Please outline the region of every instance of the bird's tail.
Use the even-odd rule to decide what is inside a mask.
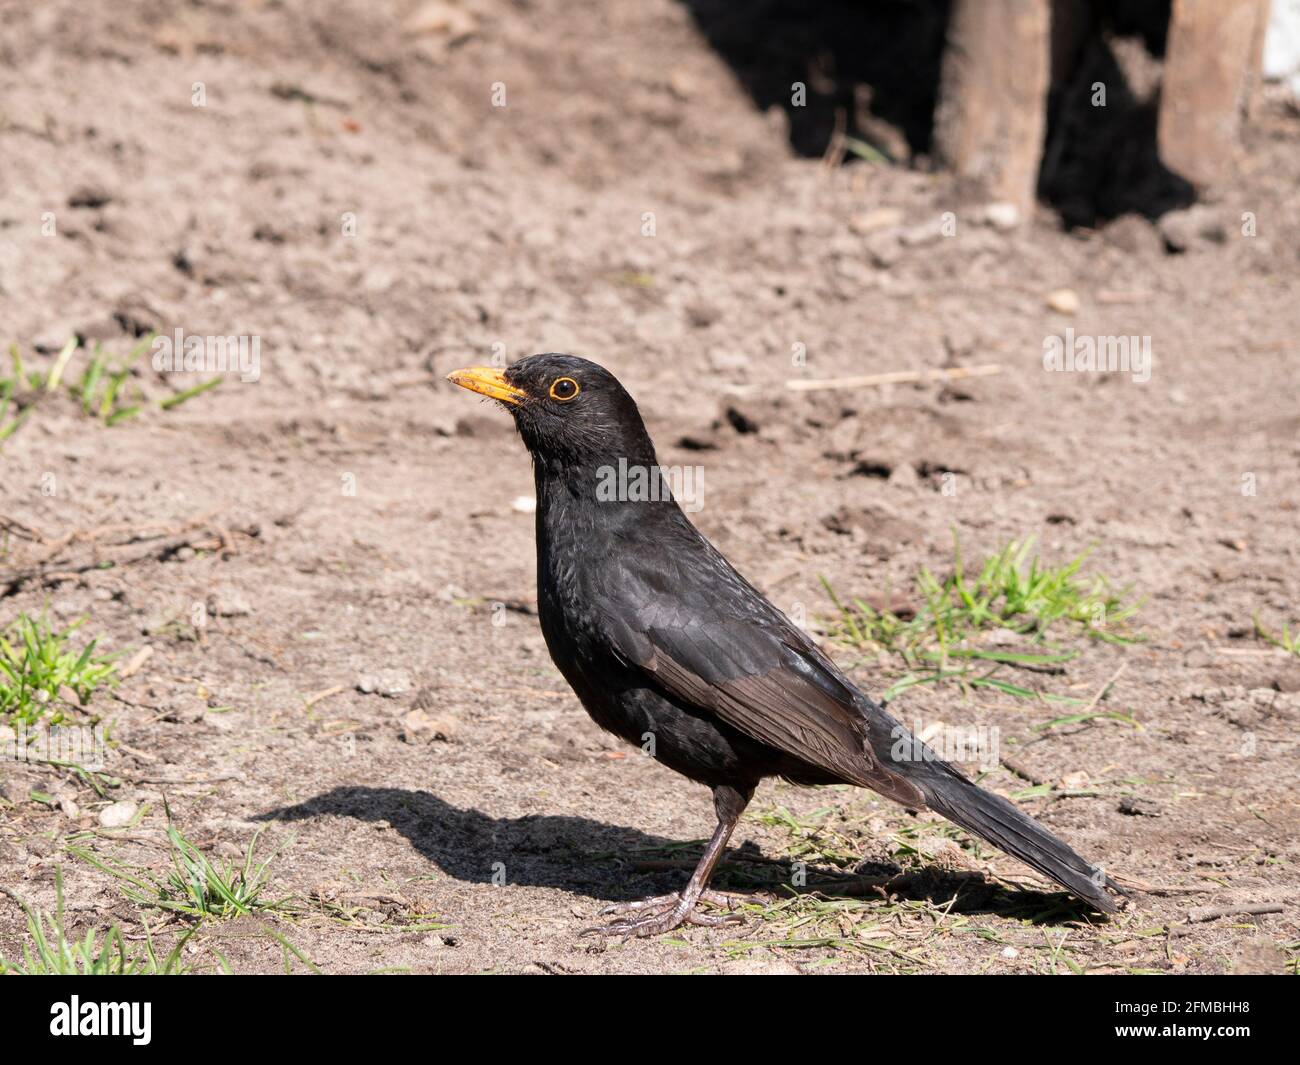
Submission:
[[[944,762],[937,760],[914,765],[907,778],[923,791],[929,807],[949,820],[1016,857],[1102,912],[1114,913],[1122,907],[1106,889],[1110,888],[1122,896],[1127,894],[1099,867],[1087,862],[1063,842],[1000,796],[980,788]]]

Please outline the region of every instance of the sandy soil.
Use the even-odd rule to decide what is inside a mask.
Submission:
[[[295,899],[295,912],[211,925],[192,942],[192,963],[251,972],[283,967],[274,927],[326,972],[1053,971],[1282,972],[1300,951],[1297,739],[1300,661],[1255,638],[1252,618],[1297,624],[1297,556],[1300,120],[1270,104],[1252,131],[1241,185],[1182,221],[1181,255],[1143,218],[1065,233],[1050,212],[1004,231],[924,168],[830,167],[792,151],[783,112],[762,113],[682,5],[477,1],[464,7],[464,37],[408,28],[412,3],[5,3],[0,84],[0,332],[43,366],[73,333],[121,354],[148,331],[259,335],[262,376],[108,428],[51,399],[4,446],[0,510],[47,540],[7,539],[4,567],[32,565],[67,533],[154,524],[226,529],[223,546],[12,586],[0,620],[46,607],[124,654],[154,648],[142,670],[90,707],[111,727],[108,797],[51,767],[0,764],[0,881],[46,908],[60,868],[75,927],[140,924],[117,882],[68,847],[162,874],[168,864],[163,799],[188,837],[215,856],[280,847],[269,895]],[[909,721],[995,726],[1021,766],[1077,792],[1022,799],[1026,809],[1113,871],[1147,887],[1132,914],[1101,924],[1017,885],[1041,886],[1017,863],[862,792],[764,785],[739,830],[725,883],[783,898],[791,860],[840,854],[860,874],[923,869],[888,892],[751,916],[745,924],[608,947],[576,936],[606,902],[676,888],[713,819],[708,795],[597,730],[551,665],[536,625],[532,518],[513,503],[533,490],[528,462],[504,415],[442,382],[443,373],[500,352],[571,351],[604,362],[637,396],[665,463],[703,466],[707,496],[695,521],[777,604],[816,620],[830,609],[819,578],[852,595],[906,594],[917,567],[951,565],[953,528],[971,558],[1029,534],[1058,562],[1094,544],[1089,566],[1144,597],[1139,646],[1094,646],[1041,686],[1087,699],[1114,680],[1103,707],[1132,716],[1043,729],[1061,710],[1005,697],[915,688],[893,705]],[[1045,372],[1044,340],[1070,326],[1077,334],[1150,336],[1152,376]],[[787,380],[992,363],[1002,374],[957,382],[795,394]],[[1186,924],[1189,907],[1281,902],[1283,913]],[[0,897],[0,957],[21,952],[23,913]],[[101,829],[97,813],[116,798],[145,811],[129,829]],[[157,396],[204,379],[145,371],[137,384]],[[886,686],[878,666],[835,650],[867,691]],[[1030,785],[1001,768],[985,784],[1010,795]],[[1051,310],[1049,292],[1077,292],[1076,314]]]

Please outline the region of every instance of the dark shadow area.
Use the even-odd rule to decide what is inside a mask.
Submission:
[[[791,150],[803,157],[822,157],[840,132],[899,164],[914,164],[929,155],[951,6],[950,0],[748,0],[681,0],[713,49],[725,60],[760,110],[779,107],[787,118]],[[1167,38],[1170,0],[1054,0],[1052,70],[1039,197],[1059,212],[1066,226],[1096,226],[1130,212],[1152,219],[1196,200],[1191,185],[1160,162],[1156,140],[1160,67]],[[1105,85],[1105,106],[1094,104],[1096,82]],[[794,83],[806,86],[802,107],[794,102]]]
[[[788,118],[791,148],[801,156],[820,157],[826,150],[840,121],[847,135],[862,140],[895,161],[904,163],[929,149],[949,0],[877,0],[867,3],[844,0],[682,0],[710,44],[729,65],[761,111],[779,106]],[[793,83],[807,86],[805,106],[793,104]]]
[[[1040,198],[1059,212],[1066,227],[1094,227],[1131,212],[1152,220],[1169,211],[1190,205],[1197,198],[1191,184],[1165,166],[1158,155],[1157,134],[1161,71],[1168,28],[1170,0],[1132,0],[1086,3],[1059,4],[1054,25],[1052,85],[1048,106],[1048,127],[1038,189]],[[1075,13],[1073,22],[1059,17],[1063,7]]]
[[[427,860],[454,879],[476,883],[491,883],[496,863],[505,864],[505,883],[561,889],[602,902],[625,901],[681,889],[703,849],[703,841],[675,841],[581,817],[536,815],[497,819],[472,809],[460,809],[427,792],[357,786],[338,787],[299,804],[258,814],[254,820],[290,822],[331,816],[391,824]],[[890,896],[926,900],[945,906],[956,895],[953,912],[1003,914],[1047,923],[1075,919],[1086,910],[1068,895],[1009,890],[972,872],[953,872],[933,866],[907,873],[892,865],[865,865],[852,873],[810,868],[800,892],[818,891],[828,896],[886,897],[871,881],[882,879]],[[713,885],[724,890],[761,892],[787,898],[791,860],[766,858],[749,842],[728,850]]]

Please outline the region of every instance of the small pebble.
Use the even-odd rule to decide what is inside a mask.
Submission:
[[[1049,294],[1046,301],[1048,308],[1057,313],[1065,315],[1073,315],[1078,313],[1081,303],[1079,296],[1073,289],[1057,289]]]
[[[985,205],[982,211],[982,220],[991,227],[1000,231],[1008,231],[1018,226],[1021,220],[1021,213],[1015,204],[1004,202],[995,202]]]
[[[397,669],[391,669],[370,673],[360,674],[356,686],[359,691],[368,694],[376,693],[391,698],[404,694],[411,689],[411,680],[408,671]]]
[[[98,817],[99,824],[106,828],[118,828],[126,826],[137,815],[138,807],[135,802],[128,800],[121,800],[111,804],[100,811]]]

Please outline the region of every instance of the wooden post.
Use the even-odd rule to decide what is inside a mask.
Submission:
[[[1050,0],[954,0],[950,16],[933,140],[937,157],[961,178],[975,185],[986,198],[1013,203],[1026,215],[1033,207],[1044,139],[1050,60]]]
[[[1201,188],[1225,182],[1235,169],[1243,120],[1248,116],[1260,78],[1263,40],[1269,16],[1269,0],[1173,0],[1158,119],[1158,145],[1162,162],[1172,170]]]

